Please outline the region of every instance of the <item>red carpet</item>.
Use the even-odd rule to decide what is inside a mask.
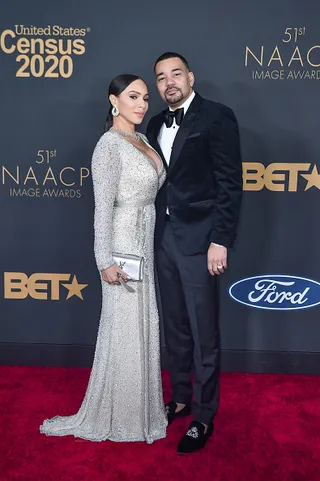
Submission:
[[[43,419],[58,414],[72,414],[76,412],[85,390],[89,373],[89,369],[16,367],[0,367],[0,407],[1,417],[0,434],[0,480],[45,481],[76,481],[80,480],[93,481],[141,481],[209,481],[320,481],[320,377],[302,376],[235,374],[222,374],[221,407],[217,417],[215,433],[203,451],[189,456],[179,456],[175,451],[177,443],[187,427],[189,420],[179,420],[169,427],[167,438],[150,445],[139,443],[116,444],[111,442],[93,443],[72,438],[48,438],[38,432],[39,426]],[[164,372],[165,398],[169,398],[168,376]]]

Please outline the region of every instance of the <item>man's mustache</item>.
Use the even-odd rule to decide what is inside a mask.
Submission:
[[[170,87],[166,89],[165,93],[166,93],[171,90],[173,90],[180,91],[181,93],[181,89],[174,87]]]

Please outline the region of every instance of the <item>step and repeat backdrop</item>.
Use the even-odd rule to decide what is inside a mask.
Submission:
[[[149,117],[165,107],[155,89],[153,63],[160,54],[168,50],[180,52],[187,58],[196,77],[195,89],[204,97],[224,103],[235,111],[240,126],[243,162],[244,196],[237,243],[230,254],[229,271],[221,277],[221,322],[224,369],[236,370],[295,372],[319,372],[320,342],[320,214],[320,136],[319,132],[320,90],[320,8],[317,2],[267,1],[257,4],[252,0],[199,1],[183,0],[155,2],[104,2],[97,0],[57,1],[47,4],[39,0],[10,2],[3,0],[0,21],[0,113],[1,133],[0,156],[1,179],[0,186],[1,223],[0,248],[0,362],[15,364],[41,364],[90,365],[100,316],[101,286],[93,255],[93,199],[90,167],[92,151],[103,130],[108,108],[107,89],[111,79],[121,73],[135,73],[145,78],[150,90]]]

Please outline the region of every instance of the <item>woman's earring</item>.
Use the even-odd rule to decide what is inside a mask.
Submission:
[[[112,109],[112,115],[115,117],[117,117],[119,114],[120,113],[118,107],[114,106]]]

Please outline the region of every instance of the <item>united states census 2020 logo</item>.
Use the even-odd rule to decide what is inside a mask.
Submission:
[[[0,33],[0,53],[3,52],[11,57],[14,57],[17,64],[15,76],[19,78],[62,78],[66,79],[72,77],[74,70],[74,59],[86,53],[86,36],[91,31],[90,27],[75,28],[56,25],[37,26],[33,25],[16,24],[12,27],[4,30]]]
[[[264,275],[241,279],[230,286],[229,290],[229,294],[235,301],[248,306],[260,309],[273,310],[289,310],[304,309],[316,306],[320,304],[320,283],[316,281],[306,278],[287,275]]]

